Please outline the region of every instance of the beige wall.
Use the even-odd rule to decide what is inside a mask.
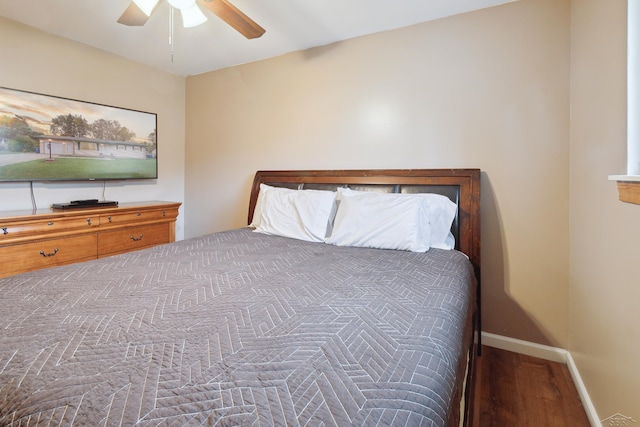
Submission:
[[[640,206],[618,202],[615,183],[607,180],[609,174],[625,174],[626,163],[626,0],[572,0],[571,37],[571,94],[570,231],[570,349],[601,419],[617,413],[632,417],[640,423],[640,370],[637,363],[640,358],[640,316],[637,304],[640,300],[640,264],[638,247],[640,242]]]
[[[568,275],[569,1],[523,0],[510,4],[187,78],[186,205],[199,207],[187,212],[186,235],[190,236],[246,225],[249,186],[256,169],[287,169],[480,167],[484,172],[482,193],[484,327],[486,331],[566,348],[568,343]]]
[[[120,182],[107,183],[105,195],[107,199],[123,202],[141,200],[160,200],[183,201],[184,195],[185,81],[183,77],[171,75],[65,39],[56,37],[0,17],[0,59],[0,86],[59,96],[138,110],[155,112],[158,116],[159,179],[154,181]],[[34,191],[38,208],[44,208],[55,202],[64,202],[77,199],[102,198],[102,183],[59,184],[55,183],[34,183]],[[28,183],[0,184],[0,210],[32,209]],[[178,238],[182,238],[184,231],[184,214],[178,220],[176,233]]]

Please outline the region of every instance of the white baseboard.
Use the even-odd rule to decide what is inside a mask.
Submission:
[[[555,347],[530,342],[485,332],[482,332],[482,344],[488,346],[518,353],[566,364],[578,392],[588,418],[592,427],[601,427],[601,423],[577,368],[573,359],[569,351]]]
[[[567,365],[584,407],[591,426],[596,427],[601,427],[601,423],[599,418],[590,398],[587,390],[582,380],[577,367],[570,352],[567,352]]]
[[[507,337],[485,332],[482,332],[482,344],[493,347],[543,359],[566,364],[568,351],[559,348],[530,342],[513,338]]]

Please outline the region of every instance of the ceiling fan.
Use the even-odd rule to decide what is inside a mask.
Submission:
[[[226,0],[167,0],[170,5],[181,12],[184,27],[190,27],[198,25],[208,20],[198,5],[209,10],[247,38],[251,39],[260,37],[266,30]],[[130,26],[141,26],[145,24],[160,0],[132,0],[132,2],[118,20],[119,23]]]

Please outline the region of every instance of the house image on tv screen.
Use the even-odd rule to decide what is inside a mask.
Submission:
[[[39,142],[39,152],[44,155],[54,155],[59,156],[105,158],[136,159],[155,158],[155,152],[148,153],[148,144],[132,142],[94,139],[82,137],[73,137],[50,135],[42,135],[35,137]]]

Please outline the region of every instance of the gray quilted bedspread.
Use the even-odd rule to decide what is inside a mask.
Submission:
[[[468,259],[456,251],[431,250],[424,254],[395,251],[336,247],[253,233],[248,229],[238,229],[108,258],[0,279],[0,425],[26,426],[211,425],[310,426],[445,425],[457,422],[467,342],[474,279]]]

